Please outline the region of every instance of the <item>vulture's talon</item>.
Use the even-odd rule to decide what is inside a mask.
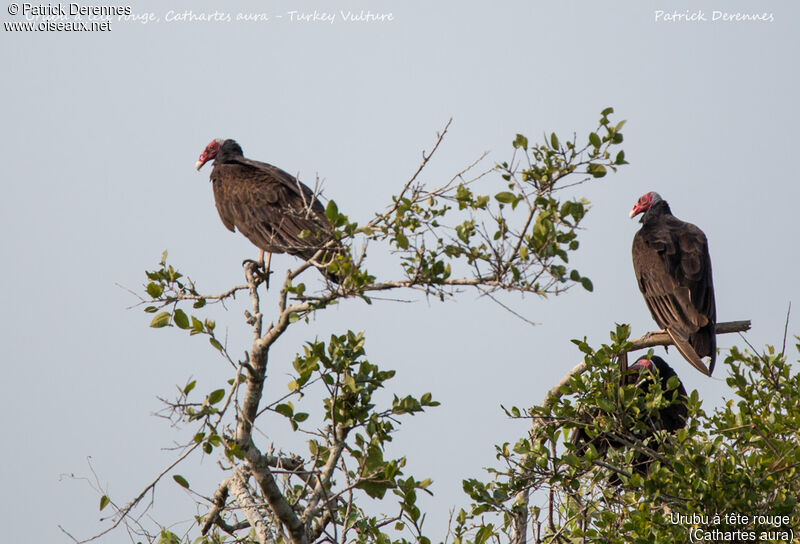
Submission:
[[[269,273],[265,272],[262,264],[254,260],[250,259],[245,259],[242,263],[242,265],[253,277],[257,283],[265,283],[268,290],[269,284]]]
[[[258,271],[259,276],[265,284],[266,289],[268,290],[269,288],[269,283],[270,276],[273,272],[270,270],[264,270],[263,268]]]
[[[251,259],[246,259],[242,261],[242,266],[246,268],[251,273],[258,283],[264,283],[267,289],[269,288],[269,277],[273,271],[264,269],[264,263],[259,262]]]
[[[254,260],[250,259],[246,259],[242,261],[242,265],[245,269],[251,271],[255,276],[258,271],[260,267],[259,263]]]

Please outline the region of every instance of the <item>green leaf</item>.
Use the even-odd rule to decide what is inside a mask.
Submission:
[[[615,408],[611,401],[604,397],[599,397],[597,400],[597,406],[602,410],[609,413],[613,412]]]
[[[595,132],[591,132],[589,136],[589,140],[591,144],[592,145],[597,148],[599,148],[600,147],[602,143],[600,138]]]
[[[555,150],[559,149],[559,141],[555,133],[551,133],[550,144],[551,142],[551,147]]]
[[[275,411],[284,416],[288,418],[291,418],[293,414],[293,407],[289,404],[280,404],[275,407]]]
[[[606,107],[601,113],[602,116],[606,116],[614,112],[614,111],[613,107]]]
[[[396,245],[401,249],[408,249],[409,245],[408,239],[403,232],[397,232],[395,236]]]
[[[188,482],[185,478],[180,475],[174,475],[173,478],[177,483],[183,487],[188,489],[190,487]]]
[[[211,392],[208,397],[208,402],[212,405],[218,403],[225,395],[225,389],[218,389]]]
[[[100,500],[99,510],[101,511],[110,503],[110,499],[107,495],[103,495]]]
[[[584,277],[580,280],[582,285],[587,291],[592,292],[593,290],[593,285],[590,279],[586,277]]]
[[[294,420],[298,422],[302,422],[308,419],[309,415],[310,414],[301,412],[296,414],[295,413]]]
[[[230,447],[226,448],[226,454],[231,461],[231,455],[236,458],[240,459],[240,460],[245,458],[245,453],[239,445],[234,442]]]
[[[378,499],[382,499],[388,489],[394,487],[393,482],[377,482],[365,480],[362,480],[355,485],[355,487],[364,490],[371,498]]]
[[[493,532],[493,524],[489,524],[481,527],[477,532],[475,537],[474,544],[482,544],[488,540],[492,536]]]
[[[162,528],[157,544],[181,544],[181,539],[177,535],[172,532]],[[141,544],[141,542],[136,543]]]
[[[163,265],[167,262],[166,261],[168,255],[168,251],[166,250],[164,250],[161,255],[161,257],[160,264]]]
[[[189,319],[184,311],[180,309],[176,309],[173,315],[174,322],[179,328],[184,329],[188,329],[191,327]]]
[[[334,200],[330,200],[327,205],[325,212],[326,216],[332,223],[336,223],[339,215],[337,206]]]
[[[155,328],[160,328],[168,325],[171,317],[169,312],[161,312],[154,317],[150,324],[150,327]]]
[[[495,199],[499,202],[506,204],[512,204],[516,199],[516,195],[510,192],[500,192],[495,195]]]
[[[196,385],[196,380],[193,380],[187,384],[183,390],[183,395],[188,395],[189,392],[193,390]]]
[[[528,138],[523,135],[517,134],[515,139],[512,144],[514,148],[521,148],[527,151],[528,147]]]
[[[215,348],[221,352],[223,351],[223,347],[220,342],[213,337],[212,336],[209,340],[210,344]]]
[[[607,172],[606,168],[600,164],[593,163],[588,165],[587,172],[595,178],[600,178],[605,176]]]
[[[147,293],[154,299],[159,297],[163,293],[163,288],[159,285],[150,281],[146,288]]]

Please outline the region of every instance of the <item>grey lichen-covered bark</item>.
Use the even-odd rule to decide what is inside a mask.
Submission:
[[[245,515],[261,544],[273,544],[276,542],[268,521],[262,514],[248,487],[246,479],[239,470],[228,481],[228,486],[235,500]]]

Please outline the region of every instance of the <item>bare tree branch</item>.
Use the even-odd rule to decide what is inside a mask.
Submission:
[[[785,323],[783,339],[782,348],[780,353],[782,357],[785,353],[786,342],[788,331],[789,320],[791,311],[791,300],[788,306],[786,318]]]
[[[367,227],[373,227],[392,214],[397,208],[408,190],[428,163],[431,158],[435,153],[443,139],[452,122],[452,118],[447,121],[441,133],[437,133],[437,138],[430,152],[426,154],[424,150],[422,153],[422,160],[417,169],[411,177],[405,184],[396,198],[392,206],[386,211],[371,221]]]
[[[317,507],[319,503],[328,493],[327,489],[337,463],[338,463],[344,449],[347,430],[340,422],[332,434],[334,438],[334,442],[328,458],[321,472],[321,474],[313,491],[313,495],[301,517],[301,521],[306,524],[316,517],[318,512]]]
[[[220,512],[224,509],[228,495],[230,478],[226,478],[220,485],[214,495],[212,502],[212,507],[206,515],[205,517],[205,521],[201,529],[201,535],[205,536],[213,525],[218,520]]]
[[[262,514],[260,509],[249,490],[245,477],[237,470],[233,476],[228,480],[228,487],[235,498],[237,503],[254,529],[260,544],[273,544],[276,542],[268,521]]]
[[[268,464],[264,462],[264,458],[258,451],[252,441],[246,450],[247,454],[246,458],[256,480],[271,510],[276,517],[288,531],[293,544],[308,544],[308,537],[305,526],[301,521],[296,513],[286,499],[276,482]]]

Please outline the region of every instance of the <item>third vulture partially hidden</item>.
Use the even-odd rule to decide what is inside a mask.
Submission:
[[[688,411],[687,405],[688,397],[685,388],[675,372],[664,360],[657,356],[652,356],[651,360],[644,356],[628,367],[622,378],[622,385],[634,385],[646,395],[652,385],[657,379],[663,392],[668,391],[668,381],[673,376],[678,379],[677,389],[665,396],[673,401],[668,405],[649,415],[640,414],[635,419],[625,420],[626,432],[633,434],[635,438],[643,442],[654,436],[656,431],[665,431],[673,433],[686,426]],[[590,444],[594,445],[599,456],[604,457],[610,448],[623,448],[627,445],[612,433],[601,433],[590,438],[586,428],[580,427],[572,434],[571,441],[577,447],[576,453],[581,456],[585,455]],[[651,457],[639,451],[634,457],[630,468],[637,473],[644,475],[652,461]],[[645,431],[634,429],[637,420],[644,423]],[[598,413],[588,414],[590,422],[598,417]],[[610,483],[619,483],[619,476],[612,476]],[[653,443],[648,447],[655,448]]]
[[[658,325],[665,329],[684,358],[701,372],[709,376],[713,372],[716,355],[716,315],[711,263],[706,236],[699,228],[692,224],[681,221],[672,215],[669,205],[656,192],[649,192],[640,198],[629,214],[631,218],[643,212],[641,220],[642,226],[634,237],[632,251],[634,269],[639,287],[652,316]],[[708,367],[703,363],[702,357],[710,357]]]
[[[232,233],[237,229],[262,251],[258,259],[262,265],[263,253],[287,253],[307,260],[316,257],[321,264],[320,270],[329,280],[340,283],[342,279],[337,274],[329,273],[325,267],[335,253],[342,251],[341,245],[333,236],[333,228],[325,214],[325,210],[314,192],[294,177],[275,166],[245,158],[242,149],[237,142],[231,139],[217,139],[210,142],[201,154],[196,164],[198,170],[209,160],[214,160],[214,165],[210,175],[217,209],[223,223]],[[317,256],[317,251],[326,247],[331,249]],[[265,268],[269,274],[269,257]]]

